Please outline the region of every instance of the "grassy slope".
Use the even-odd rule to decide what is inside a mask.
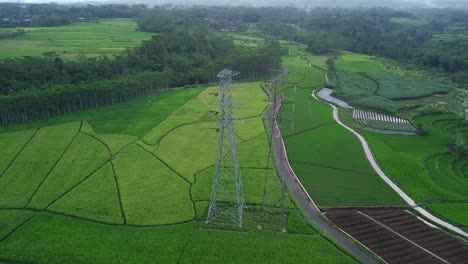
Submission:
[[[465,227],[468,226],[465,210],[468,196],[466,192],[468,185],[467,171],[463,170],[468,161],[467,157],[458,158],[449,152],[447,145],[451,140],[450,135],[454,135],[458,123],[456,115],[429,115],[416,118],[415,122],[423,124],[429,135],[414,137],[377,134],[363,131],[371,146],[381,166],[397,183],[415,199],[425,205],[431,210],[445,218]],[[453,126],[448,126],[452,123],[442,120],[455,121]]]
[[[28,32],[26,35],[14,38],[0,39],[0,58],[27,56],[37,56],[47,52],[55,52],[62,57],[70,58],[74,58],[82,52],[87,56],[112,55],[121,53],[127,48],[131,48],[136,46],[143,40],[149,39],[152,36],[148,33],[136,31],[136,23],[130,19],[106,19],[96,22],[77,23],[65,26],[55,27],[31,28],[25,28]]]
[[[5,127],[3,131],[19,130],[22,136],[11,150],[12,156],[32,132],[27,130],[49,124],[63,124],[57,127],[44,127],[38,131],[39,139],[58,132],[62,133],[59,128],[69,126],[76,127],[78,123],[62,123],[86,119],[75,139],[92,139],[89,143],[78,144],[92,152],[98,149],[109,160],[93,173],[81,173],[82,167],[72,174],[59,172],[78,150],[72,143],[39,189],[47,188],[54,192],[55,199],[45,211],[35,213],[33,218],[19,228],[5,240],[0,242],[0,259],[39,263],[115,263],[121,261],[128,263],[166,263],[202,261],[212,263],[233,263],[232,250],[237,247],[251,263],[304,262],[319,260],[323,263],[354,263],[355,261],[310,229],[292,205],[287,205],[290,216],[288,225],[294,235],[266,231],[238,232],[201,229],[193,218],[204,219],[211,186],[212,168],[215,162],[217,118],[212,111],[216,109],[216,99],[212,93],[217,87],[210,87],[200,94],[201,89],[179,90],[141,99],[133,102],[70,115],[35,124]],[[267,149],[262,122],[258,120],[268,103],[258,83],[244,85],[244,90],[236,91],[235,96],[245,107],[234,111],[236,116],[248,119],[245,124],[235,124],[239,134],[238,142],[241,164],[244,168],[245,193],[248,203],[261,203],[265,173]],[[37,146],[43,141],[34,139],[26,147],[30,160],[38,159],[34,152],[41,153],[44,149],[55,152],[62,145],[54,143],[54,148],[50,148],[50,139],[42,143],[46,146]],[[0,218],[0,224],[7,224],[8,233],[14,226],[11,222],[30,215],[14,215],[8,210],[0,208],[0,212],[6,212],[12,216]],[[33,201],[50,201],[53,193],[38,191]],[[271,182],[271,201],[279,200],[278,182]],[[22,198],[8,195],[8,200],[15,204]],[[28,181],[26,174],[16,182]],[[0,188],[3,193],[5,186],[1,177]],[[216,254],[215,248],[224,250],[224,254]],[[20,170],[16,159],[11,166]],[[203,170],[203,176],[195,178],[195,174]],[[69,182],[75,183],[79,179],[78,183],[69,188]],[[62,189],[69,189],[57,198]],[[21,209],[17,214],[30,212]],[[167,226],[143,227],[162,224]],[[241,240],[235,247],[231,243]],[[74,164],[69,164],[70,170],[74,169]],[[184,119],[184,114],[193,114]],[[94,166],[81,166],[90,169]],[[137,137],[122,135],[129,134]]]
[[[335,123],[332,117],[332,108],[313,99],[310,94],[313,89],[318,87],[324,82],[324,72],[310,67],[303,61],[292,55],[284,59],[284,66],[290,70],[285,82],[285,96],[291,103],[285,105],[281,114],[282,129],[288,152],[288,156],[296,173],[319,206],[365,206],[402,205],[402,201],[398,197],[373,171],[365,157],[358,139],[343,128]]]

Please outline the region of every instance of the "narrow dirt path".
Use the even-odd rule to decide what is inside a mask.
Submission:
[[[432,214],[425,209],[421,207],[408,195],[395,183],[388,177],[378,164],[367,142],[363,136],[359,133],[353,129],[344,124],[339,118],[338,112],[338,108],[334,105],[330,103],[319,100],[316,96],[314,91],[311,96],[316,100],[329,104],[333,109],[333,117],[337,123],[355,135],[360,141],[365,153],[366,157],[375,171],[403,200],[422,215],[433,222],[465,238],[468,238],[468,233],[456,226],[443,220]]]

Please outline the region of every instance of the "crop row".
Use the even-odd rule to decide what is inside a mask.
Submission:
[[[367,108],[371,108],[381,110],[388,112],[396,112],[405,105],[395,100],[402,99],[415,99],[429,96],[439,93],[447,93],[454,89],[450,86],[430,81],[386,72],[380,73],[360,73],[337,70],[329,73],[330,81],[328,85],[334,89],[334,95],[343,99],[353,105]]]
[[[382,114],[371,111],[360,110],[355,108],[353,111],[353,118],[357,121],[369,127],[384,130],[396,131],[415,132],[418,130],[413,127],[409,121],[405,119],[400,118]]]

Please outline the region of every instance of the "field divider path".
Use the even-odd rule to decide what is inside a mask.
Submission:
[[[31,196],[28,201],[24,207],[27,208],[30,204],[33,199],[38,192],[41,187],[49,176],[54,170],[63,157],[81,132],[82,127],[83,125],[83,121],[81,121],[80,126],[77,132],[59,157],[55,162],[48,172],[39,184],[34,192]]]
[[[338,108],[334,105],[330,103],[324,101],[317,98],[315,91],[311,94],[314,99],[327,104],[333,108],[333,117],[337,123],[355,135],[360,141],[366,156],[371,165],[378,175],[409,205],[415,210],[423,216],[435,223],[451,231],[464,238],[468,238],[468,233],[456,226],[432,214],[428,211],[420,206],[407,194],[392,180],[388,177],[378,164],[371,150],[369,145],[364,137],[358,132],[346,125],[339,119]]]
[[[137,144],[142,150],[148,153],[163,164],[165,166],[180,178],[189,184],[191,185],[194,184],[190,181],[188,179],[178,172],[166,162],[164,161],[160,158],[154,153],[150,151],[149,151],[141,146]]]
[[[36,216],[36,213],[33,213],[32,215],[25,220],[20,224],[14,228],[1,239],[0,242],[1,243],[6,240],[10,237],[20,228],[28,222],[35,216]]]
[[[116,172],[115,167],[111,159],[110,162],[109,160],[112,170],[112,171],[116,186],[118,199],[119,200],[119,204],[121,211],[121,215],[123,220],[123,224],[126,224],[127,222],[123,205],[122,201],[121,192],[120,194],[120,189]]]
[[[276,119],[276,114],[281,110],[281,100],[277,100],[280,102],[276,108],[270,107],[268,114],[269,122],[273,122],[272,129],[272,136],[275,145],[276,159],[279,168],[281,168],[283,177],[289,188],[296,198],[302,209],[310,219],[325,237],[329,238],[337,244],[341,250],[351,255],[362,263],[371,264],[377,264],[376,260],[368,254],[372,254],[371,251],[365,252],[363,248],[359,248],[356,242],[337,229],[325,218],[304,187],[294,172],[289,162],[286,149],[279,126]],[[276,96],[268,91],[267,91],[267,95]]]
[[[10,162],[6,168],[1,172],[0,177],[1,178],[8,170],[14,162],[23,151],[26,147],[36,135],[39,131],[39,127],[33,134],[26,142],[18,152],[15,156]]]

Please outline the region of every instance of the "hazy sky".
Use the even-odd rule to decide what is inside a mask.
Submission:
[[[187,4],[223,4],[230,3],[234,5],[281,5],[296,4],[300,7],[305,5],[310,6],[320,5],[339,6],[362,5],[367,5],[385,6],[394,5],[398,6],[404,3],[413,5],[415,4],[427,7],[432,7],[457,5],[457,3],[466,3],[468,0],[87,0],[57,0],[53,1],[49,0],[19,0],[23,3],[45,3],[54,2],[58,3],[85,2],[104,3],[108,2],[117,3],[124,3],[128,4],[133,3],[143,3],[155,5],[164,3]],[[0,2],[17,2],[17,0],[0,0]]]

